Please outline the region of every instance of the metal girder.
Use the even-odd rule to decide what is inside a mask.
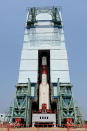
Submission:
[[[48,13],[52,16],[52,20],[55,26],[59,26],[57,27],[60,28],[62,27],[62,22],[59,12],[59,8],[57,7],[53,7],[49,9],[50,8],[38,8],[32,7],[34,8],[30,8],[29,11],[27,22],[27,27],[31,27],[35,25],[33,24],[38,21],[36,21],[36,16],[41,13]]]
[[[64,121],[68,118],[72,118],[74,124],[75,122],[75,115],[76,111],[75,113],[74,103],[72,95],[72,90],[71,92],[72,85],[70,83],[66,83],[65,86],[63,82],[63,84],[59,82],[59,78],[58,80],[57,87],[57,93],[58,97],[57,102],[57,115],[58,123],[59,125],[64,124]]]
[[[38,84],[36,84],[34,90],[34,101],[36,101],[37,103],[38,97],[37,93],[38,89]]]
[[[27,27],[33,26],[36,21],[36,8],[31,8],[29,11],[29,13],[27,23]]]
[[[62,22],[61,21],[63,20],[61,20],[58,8],[54,8],[53,6],[52,11],[52,20],[54,23],[54,25],[58,26],[60,29],[62,26]]]
[[[17,118],[21,118],[23,122],[23,123],[27,125],[28,123],[28,125],[31,124],[31,99],[30,101],[31,93],[31,85],[30,80],[28,80],[28,84],[25,86],[20,84],[16,86],[16,92],[15,96],[14,101],[12,112],[11,121],[14,122],[15,122],[16,117]]]

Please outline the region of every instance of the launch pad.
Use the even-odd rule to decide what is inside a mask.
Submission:
[[[24,39],[23,48],[21,54],[21,58],[18,83],[16,86],[16,94],[14,99],[14,103],[11,109],[11,114],[9,120],[12,123],[17,123],[21,124],[25,126],[40,127],[41,125],[54,127],[59,126],[61,126],[67,123],[71,123],[74,124],[78,123],[79,125],[82,121],[81,120],[81,115],[78,108],[75,106],[72,95],[72,85],[70,81],[67,53],[65,44],[64,33],[63,24],[61,15],[61,11],[60,7],[41,8],[37,7],[39,8],[29,8],[25,27]]]

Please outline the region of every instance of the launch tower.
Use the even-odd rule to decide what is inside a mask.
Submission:
[[[48,7],[41,8],[37,7],[39,8],[29,8],[28,11],[27,18],[25,26],[24,39],[23,48],[22,48],[20,65],[19,74],[18,84],[16,86],[16,93],[12,110],[11,120],[13,123],[16,122],[22,123],[26,125],[26,126],[30,124],[30,126],[41,126],[42,123],[45,127],[48,124],[53,124],[50,126],[55,126],[65,124],[66,122],[70,122],[74,123],[78,121],[78,116],[76,112],[75,107],[73,100],[72,93],[71,88],[72,90],[72,85],[70,81],[68,62],[66,47],[65,45],[64,32],[61,14],[61,10],[60,7],[52,7],[48,8]]]

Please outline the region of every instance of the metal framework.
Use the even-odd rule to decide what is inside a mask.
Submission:
[[[45,9],[39,8],[30,8],[29,11],[27,23],[27,28],[28,28],[34,25],[35,22],[38,22],[36,20],[36,16],[41,13],[45,13],[43,12],[48,13],[52,16],[52,23],[53,21],[56,27],[57,25],[60,29],[62,26],[62,24],[59,12],[60,8],[56,7],[51,8],[46,9],[44,8]]]
[[[82,122],[82,116],[80,112],[78,107],[75,107],[75,104],[73,100],[72,93],[72,87],[71,83],[60,83],[58,78],[57,87],[57,94],[56,98],[54,96],[53,85],[51,85],[52,93],[51,98],[53,103],[54,102],[55,102],[56,99],[57,106],[57,124],[61,126],[62,126],[62,124],[66,123],[66,119],[69,118],[71,118],[73,123],[77,124],[75,123],[81,124]]]
[[[57,101],[58,101],[57,104],[57,111],[58,109],[59,113],[57,113],[61,115],[58,115],[58,119],[59,123],[57,124],[62,124],[66,122],[64,121],[68,118],[72,118],[74,124],[75,117],[74,102],[73,101],[71,87],[72,89],[72,85],[69,83],[62,83],[64,84],[60,83],[59,82],[58,80],[57,89],[58,98]]]
[[[60,83],[58,78],[57,87],[57,95],[55,99],[54,93],[54,89],[52,84],[51,87],[51,101],[54,102],[56,101],[57,105],[57,113],[56,117],[57,119],[57,123],[55,123],[61,126],[66,123],[66,119],[68,118],[72,118],[74,124],[80,124],[84,123],[82,121],[82,116],[80,112],[78,107],[75,107],[72,95],[72,85],[69,83]],[[32,99],[31,94],[31,86],[30,81],[29,79],[28,84],[18,84],[16,87],[16,93],[14,101],[14,103],[13,107],[10,108],[10,115],[8,115],[8,121],[12,122],[14,123],[16,118],[22,118],[24,124],[26,124],[26,126],[32,123],[32,117],[31,119],[32,115],[31,117],[32,112],[31,110],[32,104],[32,100],[37,103],[38,96],[37,91],[38,93],[38,84],[35,85],[34,92],[34,98]]]
[[[12,112],[11,121],[14,122],[15,122],[16,117],[17,118],[21,118],[23,122],[23,123],[27,125],[27,124],[31,124],[31,85],[30,80],[28,80],[28,84],[20,84],[16,85],[16,95],[15,95],[13,107]]]

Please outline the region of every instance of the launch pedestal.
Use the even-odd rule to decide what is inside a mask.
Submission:
[[[48,126],[53,127],[53,126],[56,127],[56,114],[46,114],[40,113],[42,114],[32,114],[32,122],[34,128],[34,126],[38,127],[42,127],[40,126],[45,127],[50,127]]]

